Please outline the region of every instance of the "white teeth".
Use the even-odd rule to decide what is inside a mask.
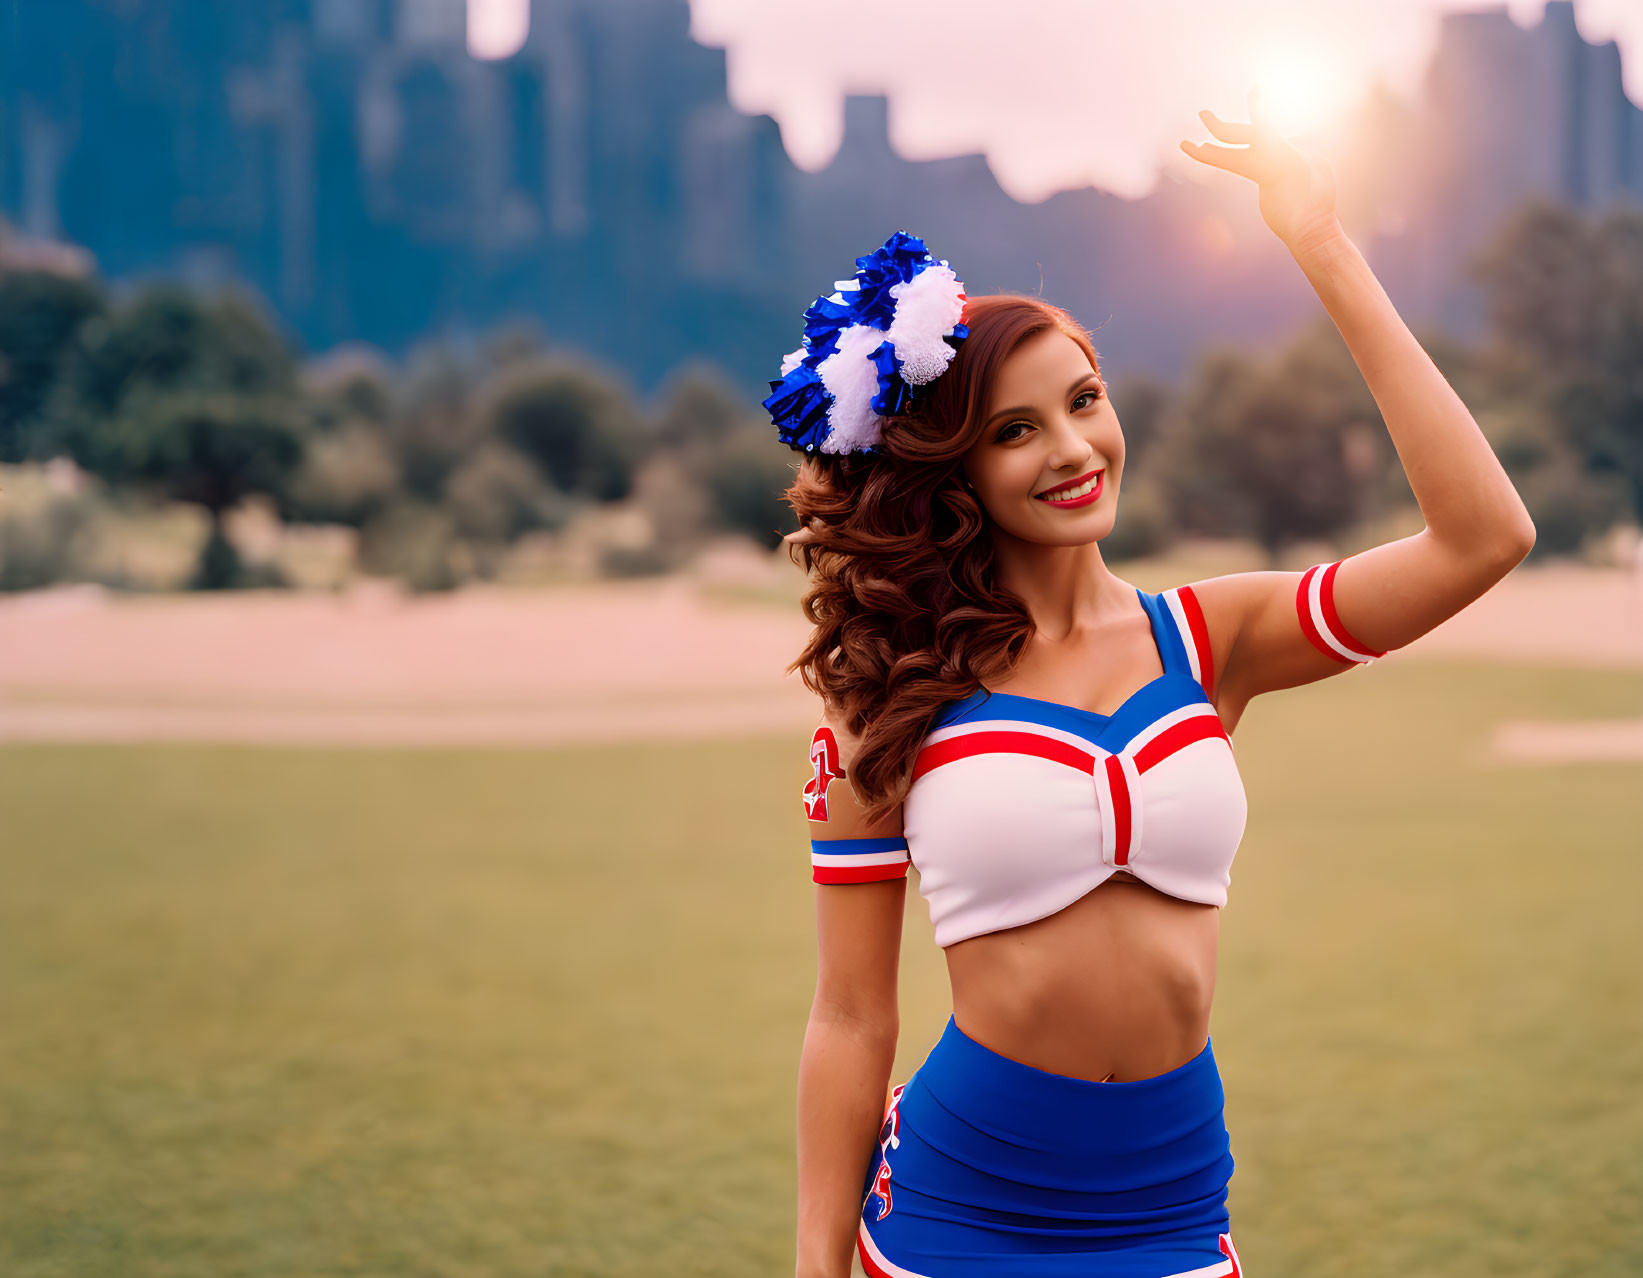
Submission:
[[[1099,482],[1102,474],[1098,472],[1094,478],[1075,488],[1062,490],[1053,490],[1048,493],[1039,495],[1037,499],[1060,501],[1073,499],[1087,494],[1094,489]]]

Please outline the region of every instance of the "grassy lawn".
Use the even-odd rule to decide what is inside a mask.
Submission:
[[[793,1084],[813,976],[812,897],[799,792],[808,771],[805,733],[733,743],[546,750],[325,751],[252,748],[12,747],[0,752],[0,1271],[9,1278],[106,1275],[757,1276],[791,1273]],[[1643,675],[1392,661],[1255,703],[1236,737],[1252,809],[1226,912],[1214,1036],[1229,1095],[1234,1236],[1253,1278],[1634,1275],[1643,1271],[1643,794],[1636,765],[1493,767],[1480,754],[1497,719],[1643,714]],[[945,979],[921,899],[910,889],[899,1079],[916,1067],[946,1019]]]

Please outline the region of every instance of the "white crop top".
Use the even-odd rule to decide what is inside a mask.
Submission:
[[[1248,805],[1230,741],[1209,696],[1214,687],[1213,660],[1201,609],[1189,585],[1154,594],[1138,590],[1165,672],[1131,695],[1112,715],[984,688],[945,707],[919,749],[903,808],[903,836],[874,839],[812,840],[813,878],[827,884],[899,877],[915,864],[939,946],[1044,918],[1071,904],[1122,869],[1169,896],[1222,907],[1227,899],[1231,866],[1245,828]],[[1341,661],[1365,662],[1379,656],[1346,633],[1333,613],[1333,564],[1309,570],[1296,597],[1302,630],[1316,647]],[[806,790],[807,809],[815,820],[815,787],[837,773],[837,748],[825,726],[811,742],[816,775]]]

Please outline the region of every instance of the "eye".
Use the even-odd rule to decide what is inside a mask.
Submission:
[[[1008,433],[1018,426],[1029,426],[1033,424],[1020,419],[1006,424],[995,437],[995,442],[1007,442],[1021,436]],[[1104,397],[1104,387],[1098,385],[1080,393],[1073,400],[1074,411],[1079,411],[1079,402],[1087,398],[1094,402]]]

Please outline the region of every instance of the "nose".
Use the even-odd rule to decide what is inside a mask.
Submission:
[[[1088,463],[1093,460],[1095,453],[1094,447],[1070,418],[1062,417],[1054,425],[1051,432],[1052,443],[1048,460],[1050,468],[1058,471],[1078,465],[1088,470]]]

